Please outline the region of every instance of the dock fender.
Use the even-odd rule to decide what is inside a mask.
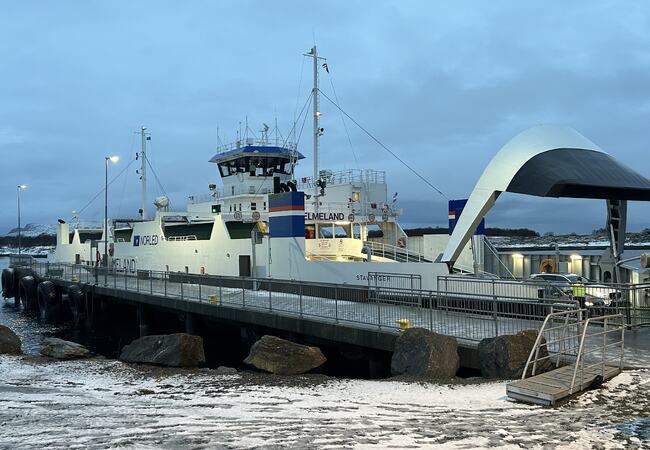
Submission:
[[[53,282],[49,281],[44,281],[38,285],[37,291],[38,295],[39,314],[41,319],[46,322],[53,322],[59,318],[61,310],[61,293]]]
[[[1,280],[2,286],[2,296],[5,298],[14,298],[14,286],[15,276],[14,272],[15,272],[13,268],[10,267],[3,269],[2,274]]]
[[[38,310],[38,298],[37,289],[39,281],[36,275],[28,275],[21,278],[18,289],[18,295],[22,303],[25,310],[29,310],[33,311]]]
[[[82,288],[79,284],[72,284],[68,289],[68,295],[70,307],[72,314],[72,318],[75,325],[76,326],[80,325],[85,318],[86,311],[85,310],[85,295]]]

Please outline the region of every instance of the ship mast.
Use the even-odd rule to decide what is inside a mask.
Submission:
[[[314,194],[314,208],[316,213],[318,209],[319,187],[316,182],[320,179],[319,173],[319,138],[322,133],[319,123],[319,118],[320,114],[319,110],[318,93],[318,60],[323,58],[318,57],[316,45],[315,44],[305,56],[310,56],[313,60],[313,86],[312,91],[313,113],[313,172]]]
[[[147,216],[146,213],[147,197],[146,174],[146,163],[147,165],[146,156],[146,127],[142,126],[140,131],[141,137],[141,151],[140,155],[141,165],[140,171],[141,189],[141,204],[140,215],[142,220],[146,220]]]

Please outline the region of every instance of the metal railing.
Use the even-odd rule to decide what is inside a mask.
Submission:
[[[353,183],[374,183],[385,184],[386,180],[385,171],[379,171],[371,169],[352,169],[333,172],[326,170],[321,170],[319,179],[325,180],[328,185],[346,184]],[[303,177],[298,180],[298,189],[314,188],[313,177]]]
[[[141,270],[133,272],[113,270],[93,266],[56,263],[39,263],[32,260],[29,266],[42,276],[103,287],[158,296],[170,299],[170,305],[179,300],[210,304],[215,307],[224,306],[266,311],[272,313],[336,323],[344,323],[366,328],[374,328],[393,332],[407,324],[411,327],[422,327],[438,333],[455,337],[460,341],[477,342],[485,338],[539,328],[545,317],[559,307],[565,307],[552,302],[524,301],[518,298],[491,298],[474,294],[460,296],[456,293],[395,286],[381,286],[371,289],[367,286],[343,285],[279,279],[234,277]]]
[[[388,244],[382,242],[370,241],[364,241],[362,245],[371,249],[372,255],[394,260],[398,262],[432,262],[431,259],[426,258],[423,254],[409,250],[408,247],[401,247]]]
[[[596,375],[605,378],[608,368],[623,369],[624,347],[624,333],[625,327],[622,323],[622,314],[617,314],[586,318],[587,310],[579,309],[577,310],[550,313],[544,320],[528,358],[521,378],[524,379],[552,369],[568,365],[573,365],[569,394],[575,393]]]
[[[461,294],[475,294],[481,296],[506,299],[517,298],[530,301],[536,299],[571,305],[576,305],[587,310],[587,317],[592,317],[616,314],[621,314],[623,322],[628,326],[650,326],[650,284],[623,284],[583,283],[573,286],[567,283],[559,283],[546,281],[541,279],[529,280],[483,279],[470,276],[459,276],[438,276],[437,289],[441,291],[454,292]]]
[[[236,141],[218,146],[216,150],[218,154],[224,153],[228,151],[243,148],[247,146],[276,146],[285,148],[289,151],[297,151],[297,145],[296,143],[283,140],[271,139],[244,138]]]

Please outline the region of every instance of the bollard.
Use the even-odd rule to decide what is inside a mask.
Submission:
[[[410,328],[411,326],[410,320],[402,318],[395,321],[399,326],[399,331],[402,332],[405,330]]]

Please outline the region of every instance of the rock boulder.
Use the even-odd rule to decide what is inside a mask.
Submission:
[[[21,341],[19,337],[9,328],[0,324],[0,354],[14,354],[12,355],[22,354],[21,345]]]
[[[251,365],[258,369],[266,371],[271,373],[283,375],[292,375],[306,373],[321,366],[326,362],[326,358],[318,347],[311,347],[298,344],[266,334],[251,347],[249,356],[244,361],[244,363]]]
[[[43,341],[40,351],[42,355],[58,359],[76,359],[89,357],[90,353],[88,349],[77,343],[55,338],[45,338]]]
[[[431,379],[447,379],[453,377],[459,369],[460,361],[457,342],[455,338],[443,335],[421,328],[411,328],[404,331],[397,340],[391,362],[391,375],[406,375]]]
[[[515,379],[521,377],[528,358],[536,340],[538,333],[536,330],[526,330],[513,335],[505,335],[492,338],[487,338],[480,341],[478,348],[478,354],[481,371],[484,377],[489,378]],[[550,370],[551,363],[547,358],[537,364],[536,374]],[[545,346],[541,346],[539,353],[538,358],[542,358],[548,356],[548,352]]]
[[[135,340],[123,348],[121,353],[119,359],[126,362],[153,364],[176,367],[197,367],[205,363],[205,355],[203,345],[203,339],[199,336],[181,333],[166,335],[157,335],[145,336]]]

